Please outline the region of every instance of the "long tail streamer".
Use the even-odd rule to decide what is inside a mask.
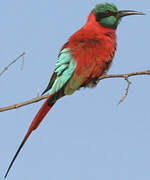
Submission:
[[[23,140],[18,149],[11,162],[4,177],[6,178],[16,158],[23,146],[32,132],[34,130],[38,127],[41,122],[46,115],[54,104],[55,103],[53,103],[49,105],[49,102],[51,98],[54,94],[53,94],[49,96],[44,103],[36,115],[31,124]]]

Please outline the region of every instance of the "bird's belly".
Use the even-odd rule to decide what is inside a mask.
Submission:
[[[99,81],[98,80],[99,77],[105,73],[108,68],[108,67],[111,62],[107,63],[103,61],[98,61],[100,62],[90,64],[84,68],[82,69],[82,73],[79,73],[75,72],[73,76],[70,79],[65,87],[65,91],[64,91],[66,95],[70,95],[74,93],[77,90],[82,87],[95,87]]]
[[[99,62],[101,63],[96,63],[94,67],[93,67],[91,72],[86,77],[83,84],[82,83],[82,87],[95,87],[99,81],[98,80],[99,77],[106,73],[111,63],[112,62],[107,63],[103,61]]]

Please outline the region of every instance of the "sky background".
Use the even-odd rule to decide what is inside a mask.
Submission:
[[[110,79],[102,80],[95,89],[83,89],[75,93],[71,96],[67,96],[59,100],[48,114],[37,130],[31,135],[15,162],[7,178],[9,180],[95,180],[150,180],[150,108],[149,104],[150,100],[150,81],[149,76],[131,77],[132,84],[130,88],[129,95],[121,105],[117,106],[119,99],[124,95],[127,84],[123,79]],[[17,62],[6,72],[0,78],[0,107],[6,106],[17,103],[36,97],[38,88],[43,91],[47,85],[54,68],[58,53],[62,45],[66,42],[70,35],[79,29],[84,24],[89,13],[95,6],[95,5],[105,1],[91,0],[82,1],[60,0],[51,1],[49,0],[40,1],[30,0],[1,0],[0,5],[0,71],[14,59],[22,53],[26,52],[24,70],[21,70],[21,61]],[[138,10],[146,13],[146,16],[134,16],[124,18],[117,29],[118,41],[118,47],[113,64],[108,74],[116,73],[114,74],[142,71],[150,69],[149,44],[150,38],[149,34],[150,30],[150,2],[146,0],[140,1],[132,1],[128,0],[124,1],[115,0],[114,2],[121,10],[125,9]],[[41,101],[18,109],[0,113],[0,179],[3,179],[5,173],[32,120],[44,101]]]

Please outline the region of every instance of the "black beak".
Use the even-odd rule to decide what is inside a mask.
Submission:
[[[118,17],[120,17],[120,18],[125,16],[132,15],[146,15],[144,13],[136,11],[130,10],[123,10],[118,12]]]

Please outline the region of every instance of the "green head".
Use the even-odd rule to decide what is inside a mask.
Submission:
[[[93,11],[93,13],[94,13],[96,17],[96,21],[100,23],[101,25],[105,27],[110,28],[116,29],[122,17],[129,15],[143,15],[145,14],[137,11],[128,10],[120,11],[119,11],[117,7],[112,3],[103,3],[105,4],[100,4],[96,5],[96,6]]]

